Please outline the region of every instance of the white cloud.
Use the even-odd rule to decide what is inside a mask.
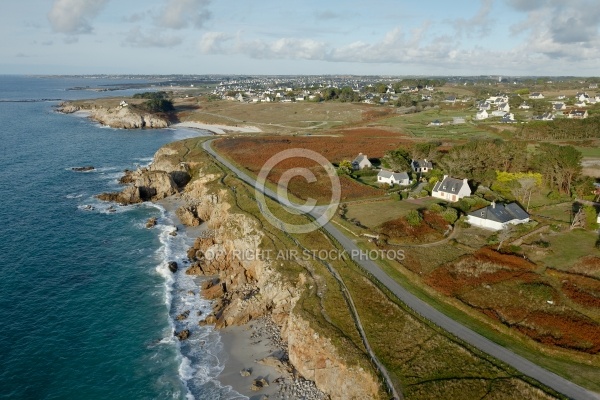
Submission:
[[[123,45],[133,47],[144,47],[142,48],[154,47],[161,48],[174,47],[182,43],[183,39],[178,36],[174,36],[166,35],[158,31],[154,31],[147,34],[142,32],[138,26],[128,32],[123,42]]]
[[[93,29],[91,25],[91,21],[104,7],[108,2],[108,0],[55,0],[51,10],[48,14],[48,18],[55,32],[70,34],[78,34],[91,33]]]
[[[224,49],[224,45],[233,38],[233,36],[222,32],[205,32],[202,36],[198,44],[198,47],[201,52],[207,54],[222,54],[228,51]]]
[[[512,25],[510,30],[514,34],[526,34],[524,50],[528,52],[533,52],[546,56],[551,59],[596,60],[600,59],[600,36],[598,32],[600,25],[600,2],[588,0],[572,0],[565,2],[555,0],[543,1],[507,0],[508,4],[518,11],[526,12],[526,19]]]
[[[156,24],[164,28],[177,29],[182,29],[190,26],[197,28],[202,28],[207,20],[212,16],[208,8],[211,0],[167,0],[167,3],[156,18]]]

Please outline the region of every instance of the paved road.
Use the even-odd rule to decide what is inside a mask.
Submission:
[[[425,302],[413,295],[391,278],[375,263],[368,258],[361,256],[361,251],[355,243],[339,231],[331,222],[323,227],[329,233],[342,245],[355,262],[361,266],[385,286],[403,302],[414,311],[469,344],[511,366],[522,373],[573,399],[582,400],[592,399],[599,400],[600,394],[592,392],[543,368],[519,355],[497,344],[448,317]],[[203,143],[203,147],[206,151],[232,171],[242,180],[255,187],[256,181],[251,177],[230,163],[213,150],[211,146],[212,139]],[[277,194],[265,187],[264,194],[274,200],[279,201]],[[318,218],[323,209],[319,208],[316,212],[309,214],[314,218]],[[294,206],[288,202],[284,202],[286,206]]]

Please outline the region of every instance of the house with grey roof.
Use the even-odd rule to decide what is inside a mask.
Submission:
[[[501,230],[505,228],[509,225],[515,225],[529,222],[529,214],[516,203],[511,203],[506,205],[493,203],[485,208],[472,212],[467,215],[467,222],[471,225],[487,229],[496,230]]]
[[[444,175],[443,179],[435,184],[432,191],[432,197],[437,198],[451,202],[455,202],[463,198],[471,195],[471,189],[466,178],[461,180]]]
[[[430,171],[433,167],[432,162],[425,159],[421,160],[417,160],[413,159],[411,162],[411,166],[414,171],[418,173],[425,173]]]
[[[362,153],[358,153],[360,154],[352,161],[352,168],[355,170],[361,170],[365,168],[369,168],[373,166],[372,165],[367,156]]]
[[[387,184],[392,186],[395,184],[402,186],[406,186],[410,185],[410,178],[406,172],[400,172],[398,173],[390,171],[385,170],[381,170],[377,176],[377,182],[380,184]]]

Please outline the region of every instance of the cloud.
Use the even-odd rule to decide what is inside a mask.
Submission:
[[[223,54],[228,51],[223,48],[227,42],[231,40],[234,36],[221,32],[205,32],[198,43],[198,47],[201,52],[205,54]]]
[[[493,6],[495,0],[481,0],[481,7],[475,15],[468,19],[460,18],[450,22],[456,30],[458,35],[462,35],[466,34],[468,36],[478,35],[485,36],[489,34],[491,26],[493,22],[490,16]]]
[[[47,17],[54,31],[59,33],[72,34],[83,34],[90,33],[94,30],[91,25],[91,21],[104,7],[108,2],[108,0],[55,0],[55,1]]]
[[[191,26],[199,29],[203,27],[207,20],[211,19],[211,12],[208,10],[211,0],[167,0],[167,3],[155,20],[158,26],[173,29],[183,29]]]
[[[133,23],[139,22],[146,18],[150,13],[151,12],[147,11],[145,12],[141,12],[132,14],[128,16],[123,17],[122,19],[124,22]]]
[[[326,10],[322,11],[317,11],[314,13],[315,19],[325,21],[330,20],[337,19],[341,17],[341,15],[337,13],[330,10]]]
[[[513,35],[526,34],[525,41],[525,51],[538,53],[544,55],[553,60],[564,58],[575,60],[596,59],[600,58],[600,36],[598,32],[600,25],[600,2],[588,0],[572,0],[565,2],[556,0],[542,1],[506,0],[508,4],[516,10],[526,13],[526,18],[510,27]]]
[[[152,47],[161,48],[174,47],[182,43],[183,39],[178,36],[174,36],[166,35],[158,31],[154,31],[149,33],[143,33],[138,26],[128,32],[122,44],[126,46],[135,47],[148,48]]]

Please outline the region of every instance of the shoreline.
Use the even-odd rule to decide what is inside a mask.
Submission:
[[[263,317],[238,326],[232,326],[215,330],[223,347],[218,356],[223,369],[214,379],[223,387],[231,387],[234,391],[251,400],[285,398],[281,394],[292,392],[303,379],[294,379],[289,364],[278,361],[282,358],[287,359],[287,351],[279,336],[279,328],[267,317]],[[205,224],[195,227],[185,226],[177,216],[175,211],[181,206],[185,205],[186,201],[179,194],[160,200],[152,202],[164,208],[165,212],[176,224],[177,231],[193,239],[199,237],[206,228]],[[258,390],[252,390],[253,382],[264,379],[268,385]],[[195,280],[201,297],[203,291],[201,285],[207,278]],[[175,321],[177,315],[173,315],[169,311],[169,317]],[[242,371],[249,371],[249,376],[242,376]],[[305,397],[311,399],[321,399],[317,396]],[[186,268],[190,265],[185,263],[181,267]],[[182,349],[182,356],[188,356]]]

